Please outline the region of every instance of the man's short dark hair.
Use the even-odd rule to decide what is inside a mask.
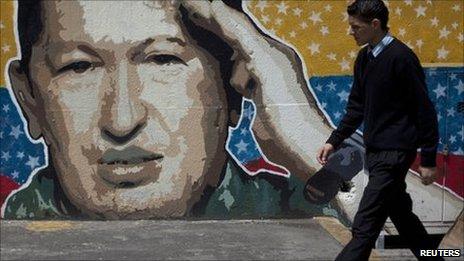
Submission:
[[[353,16],[365,22],[369,23],[374,19],[378,19],[381,23],[381,27],[384,31],[388,31],[389,29],[387,25],[388,23],[388,19],[389,13],[388,9],[382,0],[355,0],[352,4],[348,6],[347,11],[350,16]]]

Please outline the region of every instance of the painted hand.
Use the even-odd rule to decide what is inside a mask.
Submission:
[[[313,156],[317,153],[317,148],[323,145],[331,130],[315,103],[314,99],[307,86],[300,60],[294,51],[289,47],[260,32],[248,16],[226,5],[221,1],[185,1],[181,3],[189,13],[191,20],[197,25],[219,36],[234,49],[234,55],[235,63],[230,83],[243,96],[252,100],[257,107],[256,118],[253,128],[256,137],[264,152],[271,161],[287,167],[291,173],[307,178],[309,173],[314,173],[320,166]]]

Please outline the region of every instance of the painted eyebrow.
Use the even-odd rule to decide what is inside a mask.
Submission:
[[[181,39],[177,37],[168,37],[164,40],[171,42],[176,43],[181,46],[184,47],[186,46],[186,42]],[[155,42],[157,41],[153,38],[149,38],[142,42],[141,46],[146,47]]]

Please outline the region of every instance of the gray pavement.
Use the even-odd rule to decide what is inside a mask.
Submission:
[[[343,246],[313,219],[303,220],[259,220],[247,221],[243,220],[223,221],[61,221],[51,222],[11,221],[1,221],[1,247],[0,260],[18,259],[23,260],[31,259],[78,260],[221,260],[333,260]]]

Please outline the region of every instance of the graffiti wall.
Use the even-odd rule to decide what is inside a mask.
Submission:
[[[1,116],[0,199],[2,218],[17,219],[95,218],[99,219],[196,218],[253,218],[306,217],[316,215],[332,215],[349,222],[361,194],[366,177],[363,170],[362,128],[341,146],[324,168],[316,162],[316,152],[342,118],[352,83],[352,67],[359,49],[349,34],[345,1],[243,1],[215,1],[37,1],[25,2],[1,1],[1,37]],[[463,113],[464,89],[462,1],[389,1],[391,33],[415,51],[425,68],[430,97],[437,109],[440,128],[439,165],[441,176],[432,187],[421,187],[415,180],[415,169],[411,170],[409,185],[413,196],[429,206],[418,211],[421,218],[437,219],[430,209],[440,207],[442,221],[446,212],[452,221],[462,208],[464,192],[464,130]]]

